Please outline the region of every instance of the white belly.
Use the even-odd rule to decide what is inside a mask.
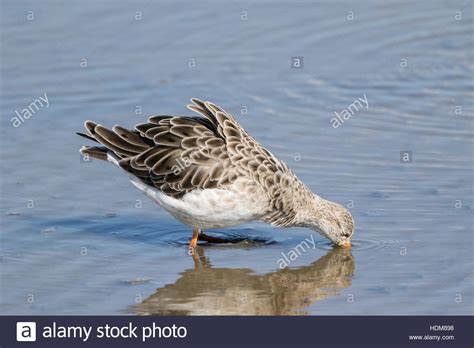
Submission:
[[[257,199],[248,197],[246,193],[231,189],[215,189],[195,190],[185,194],[182,198],[178,199],[165,195],[160,191],[137,180],[132,180],[132,183],[138,188],[147,194],[147,196],[159,204],[178,220],[192,227],[204,229],[229,227],[245,222],[259,219],[264,215],[266,206],[264,200],[261,201]]]
[[[204,229],[229,227],[249,221],[261,219],[267,212],[268,202],[265,193],[261,188],[255,188],[247,193],[245,189],[251,187],[252,183],[245,179],[237,180],[231,188],[227,189],[213,189],[195,190],[188,193],[179,199],[174,198],[166,195],[154,187],[147,185],[137,178],[127,173],[132,183],[149,197],[160,205],[178,220],[192,227]],[[115,156],[109,152],[108,155],[108,160],[121,169]]]

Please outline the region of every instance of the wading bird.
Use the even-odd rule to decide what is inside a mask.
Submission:
[[[296,177],[286,164],[279,160],[247,133],[231,115],[213,103],[193,99],[188,108],[198,113],[199,117],[172,116],[164,115],[150,117],[147,123],[139,124],[132,131],[117,125],[110,129],[90,121],[84,122],[88,134],[76,133],[86,138],[98,142],[100,146],[85,146],[80,149],[82,155],[111,162],[128,174],[132,183],[149,197],[160,205],[178,220],[194,229],[189,247],[194,249],[199,239],[217,243],[223,240],[201,233],[205,229],[230,227],[247,221],[258,220],[282,227],[306,227],[318,232],[338,246],[350,247],[354,228],[353,218],[347,209],[336,203],[323,199],[314,193]]]

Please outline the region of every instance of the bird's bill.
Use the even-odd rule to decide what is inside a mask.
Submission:
[[[341,247],[346,249],[350,249],[352,246],[351,242],[349,241],[351,240],[347,240],[338,245]]]

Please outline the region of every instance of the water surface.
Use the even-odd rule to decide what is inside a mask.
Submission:
[[[64,4],[54,1],[3,1],[1,12],[2,45],[1,58],[1,232],[0,265],[2,314],[236,314],[317,315],[340,314],[473,314],[472,199],[472,61],[472,13],[470,1],[365,1],[363,5],[343,2],[249,2],[236,0],[226,3],[207,1],[185,5],[171,1],[79,2]],[[74,134],[88,118],[109,126],[117,123],[129,127],[154,114],[191,114],[184,108],[191,96],[213,101],[231,112],[254,137],[291,166],[299,177],[317,194],[348,206],[356,221],[355,247],[351,251],[334,250],[323,238],[314,233],[315,247],[306,248],[286,269],[280,269],[278,261],[311,235],[311,230],[274,228],[257,222],[211,233],[248,239],[234,245],[199,245],[197,259],[185,252],[191,232],[135,189],[114,167],[98,161],[84,162],[77,151],[86,142]],[[46,92],[50,106],[40,108],[17,128],[10,119]],[[331,119],[365,95],[369,104],[333,129]],[[303,57],[302,69],[291,69],[292,57]],[[401,152],[410,154],[410,163],[400,163]]]

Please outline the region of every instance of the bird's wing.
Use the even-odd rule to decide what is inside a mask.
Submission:
[[[225,142],[225,150],[231,166],[236,173],[252,179],[267,191],[270,191],[275,184],[281,182],[281,177],[290,174],[291,172],[285,163],[279,160],[246,132],[234,117],[213,103],[201,101],[197,99],[192,99],[193,104],[188,105],[188,108],[197,112],[211,121],[215,128],[217,133]]]
[[[192,101],[198,112],[204,113],[206,117],[190,117],[156,116],[150,117],[146,123],[136,125],[134,130],[129,130],[119,126],[114,126],[112,130],[91,121],[85,123],[88,134],[82,135],[99,142],[103,147],[85,147],[81,151],[94,157],[104,159],[106,151],[112,151],[117,157],[122,168],[140,179],[147,184],[155,187],[166,194],[175,197],[179,197],[195,189],[212,188],[225,188],[232,184],[237,178],[237,173],[229,158],[227,148],[229,138],[234,131],[234,127],[219,122],[217,117],[222,118],[201,102],[196,99]]]
[[[157,188],[162,192],[173,197],[181,197],[186,193],[196,189],[213,188],[224,188],[231,184],[236,177],[233,172],[227,155],[225,139],[219,135],[214,124],[203,118],[183,117],[163,117],[159,116],[149,118],[148,123],[140,124],[135,127],[141,137],[153,142],[153,146],[133,157],[127,157],[119,161],[120,167],[140,178],[145,182]]]
[[[294,223],[297,213],[294,202],[307,192],[306,188],[296,177],[286,164],[278,159],[249,135],[231,115],[216,105],[208,102],[192,99],[193,104],[188,106],[188,108],[199,113],[215,125],[217,134],[225,140],[225,146],[226,158],[229,162],[228,166],[232,169],[232,178],[236,175],[248,178],[252,184],[242,188],[248,192],[256,186],[265,193],[268,204],[268,211],[262,219],[267,222],[279,226],[290,226]]]
[[[228,188],[239,178],[247,178],[241,189],[248,195],[257,190],[265,195],[268,202],[268,213],[264,216],[265,221],[280,226],[290,225],[296,214],[293,208],[294,192],[291,185],[300,183],[286,165],[274,156],[249,135],[231,115],[213,103],[192,99],[192,104],[187,107],[203,117],[151,116],[146,123],[136,125],[134,131],[115,125],[112,130],[91,121],[86,121],[87,135],[81,135],[98,142],[103,146],[87,147],[82,148],[80,152],[96,158],[107,159],[107,151],[113,151],[121,167],[147,184],[170,196],[178,198],[195,189],[216,188]]]
[[[280,191],[292,176],[287,166],[276,158],[249,135],[231,115],[213,103],[192,99],[192,104],[187,107],[203,117],[151,116],[146,123],[136,125],[133,131],[115,125],[112,130],[90,121],[84,123],[88,133],[87,137],[92,138],[100,143],[104,147],[83,148],[82,152],[101,159],[101,151],[113,151],[118,158],[121,167],[147,184],[155,187],[165,194],[178,198],[195,189],[216,188],[228,188],[240,177],[246,177],[250,185],[245,190],[257,187],[265,192],[271,205],[270,210],[280,210],[289,198]]]

